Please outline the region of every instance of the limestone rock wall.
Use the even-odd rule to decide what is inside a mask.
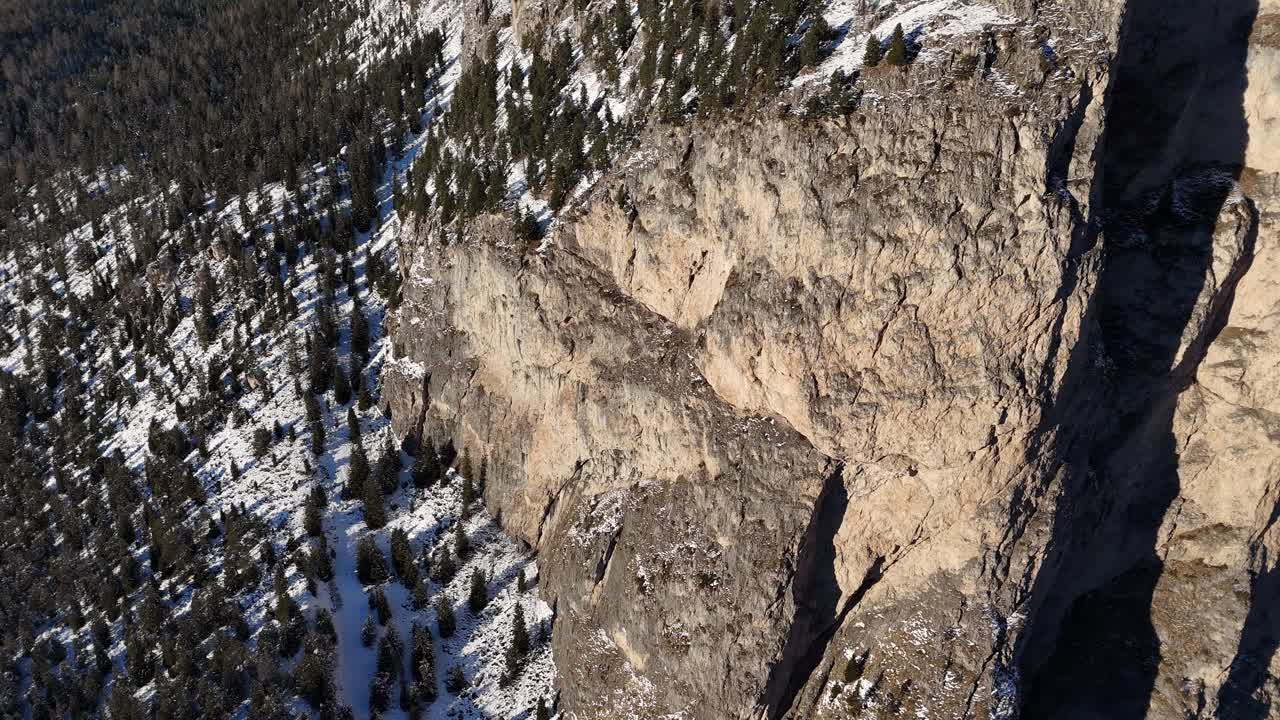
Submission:
[[[1129,1],[1008,7],[1026,14],[1026,27],[1002,36],[992,68],[1017,88],[947,66],[927,75],[867,74],[860,111],[819,121],[774,113],[656,128],[559,223],[544,253],[518,247],[501,217],[474,223],[465,241],[446,244],[428,218],[401,250],[405,298],[395,317],[384,399],[402,436],[452,441],[486,469],[485,499],[507,529],[539,551],[545,592],[558,610],[553,636],[563,706],[583,717],[1079,717],[1099,711],[1133,717],[1266,717],[1276,680],[1275,560],[1280,395],[1276,393],[1275,174],[1269,158],[1272,8]],[[1039,40],[1051,24],[1056,66],[1046,73]]]

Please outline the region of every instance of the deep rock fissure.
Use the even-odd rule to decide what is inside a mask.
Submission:
[[[790,630],[779,657],[773,665],[761,704],[770,720],[776,720],[786,715],[826,653],[828,644],[850,612],[881,576],[884,558],[878,556],[866,573],[860,585],[841,602],[839,585],[835,577],[835,554],[834,539],[850,501],[844,485],[844,466],[840,465],[828,477],[816,501],[809,526],[803,538],[791,582],[791,592],[795,608]]]

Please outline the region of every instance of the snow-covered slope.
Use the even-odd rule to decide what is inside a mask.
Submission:
[[[944,43],[958,36],[976,35],[985,29],[1011,25],[1017,21],[1003,15],[995,7],[972,0],[919,0],[915,2],[895,3],[868,2],[864,0],[834,0],[826,5],[824,16],[836,34],[830,53],[816,68],[795,78],[794,84],[798,86],[821,80],[837,72],[849,73],[862,68],[868,36],[872,34],[885,44],[897,25],[901,24],[907,38],[923,46],[917,62],[928,62]],[[870,24],[871,31],[862,30]]]
[[[310,619],[321,607],[333,613],[338,639],[334,680],[338,700],[358,718],[370,717],[369,689],[378,647],[361,643],[361,629],[371,611],[355,571],[357,542],[373,536],[386,554],[391,530],[406,530],[416,558],[454,543],[454,525],[463,522],[471,549],[448,584],[428,581],[432,599],[442,594],[456,610],[457,634],[441,639],[433,607],[415,608],[411,590],[393,579],[383,587],[393,611],[390,625],[400,636],[407,664],[413,624],[427,625],[434,635],[438,698],[428,705],[426,718],[528,717],[539,700],[551,700],[553,672],[548,641],[552,610],[538,598],[536,562],[478,507],[466,521],[460,517],[460,476],[450,469],[451,484],[415,490],[408,470],[414,459],[404,453],[398,491],[387,497],[388,524],[379,530],[367,528],[359,499],[343,500],[340,493],[349,473],[353,441],[345,413],[354,409],[365,447],[372,456],[391,439],[389,422],[376,404],[360,410],[355,399],[342,406],[329,395],[319,398],[326,438],[319,454],[313,453],[306,414],[306,383],[290,360],[303,350],[307,333],[317,325],[322,267],[314,248],[304,247],[301,261],[284,269],[284,283],[300,311],[279,329],[270,327],[264,306],[246,302],[234,264],[208,249],[170,269],[156,264],[147,271],[152,290],[186,310],[174,330],[160,338],[161,354],[134,348],[112,328],[94,330],[86,345],[98,353],[86,362],[98,371],[85,377],[93,394],[111,382],[127,385],[136,396],[111,415],[105,432],[104,455],[118,450],[138,477],[145,472],[151,427],[167,428],[175,424],[176,408],[196,402],[204,386],[204,368],[226,363],[234,350],[244,351],[260,381],[238,398],[229,418],[185,458],[203,487],[207,502],[192,509],[192,528],[219,522],[220,514],[242,507],[266,525],[275,556],[286,557],[306,543],[302,512],[308,494],[319,486],[329,499],[323,523],[335,575],[331,583],[312,588],[292,562],[287,573],[288,591]],[[392,184],[403,181],[424,140],[425,132],[405,139],[403,154],[389,158],[378,193],[379,219],[369,232],[356,232],[350,259],[354,273],[353,289],[368,320],[371,342],[363,383],[376,394],[381,368],[389,350],[382,324],[390,300],[373,287],[367,257],[393,269],[401,220],[392,204]],[[240,243],[254,233],[257,248],[268,248],[294,231],[297,218],[315,213],[332,179],[320,164],[303,172],[303,186],[292,191],[275,182],[245,196],[208,198],[204,215],[215,233]],[[460,67],[456,2],[423,0],[412,13],[404,3],[377,1],[351,31],[352,52],[364,67],[375,65],[415,34],[437,26],[450,29],[440,96],[426,103],[422,126],[427,129],[447,102]],[[38,296],[14,304],[13,312],[38,319],[50,313],[65,313],[68,298],[90,303],[95,282],[117,277],[117,257],[130,256],[139,228],[131,225],[127,205],[107,214],[100,238],[87,223],[64,239],[67,247],[92,246],[97,261],[74,266],[64,282],[47,267],[41,268],[59,302],[51,305]],[[206,263],[221,292],[214,302],[218,333],[205,347],[199,341],[193,309],[198,272]],[[513,615],[519,603],[534,641],[518,678],[508,685],[502,683]],[[269,621],[275,602],[268,578],[236,599],[253,635]],[[30,332],[17,339],[0,360],[0,369],[27,372],[40,351],[40,322],[32,322]],[[350,318],[357,307],[345,284],[337,283],[332,309],[339,320],[338,359],[352,363]],[[11,258],[0,267],[0,294],[20,299],[31,272]],[[491,601],[477,614],[467,607],[468,582],[475,570],[486,574]],[[285,431],[261,456],[255,449],[255,430],[275,427]],[[53,624],[43,633],[69,646],[90,633],[87,626],[75,634]],[[445,673],[456,665],[463,670],[468,688],[452,694],[445,687]],[[193,589],[167,586],[178,614],[189,611]],[[141,213],[159,212],[160,198],[141,198],[135,204]],[[124,666],[125,648],[118,630],[112,656],[118,669]],[[405,717],[394,687],[386,717]],[[164,233],[157,242],[178,244],[181,231]],[[266,219],[258,228],[243,227],[241,216]],[[515,579],[522,571],[529,587],[520,593]],[[311,712],[302,700],[293,700],[293,712]],[[153,696],[153,686],[137,690],[140,700]]]

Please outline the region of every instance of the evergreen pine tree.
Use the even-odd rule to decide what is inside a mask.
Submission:
[[[416,690],[416,695],[420,701],[430,702],[436,698],[436,681],[435,662],[432,638],[429,629],[424,625],[414,624],[412,632],[411,645],[411,670]]]
[[[378,671],[374,673],[370,682],[370,698],[369,702],[371,711],[378,713],[384,712],[388,709],[389,705],[391,686],[391,678],[388,673]]]
[[[352,447],[349,463],[347,481],[343,489],[343,495],[345,499],[353,499],[357,497],[361,497],[366,483],[370,476],[369,463],[361,440],[357,437],[353,438]]]
[[[381,484],[377,478],[367,476],[364,481],[364,490],[362,496],[363,508],[366,524],[371,528],[375,529],[383,527],[386,523],[386,512]]]
[[[426,609],[430,601],[429,588],[428,583],[420,575],[412,590],[413,607],[417,610],[421,610]]]
[[[537,247],[541,239],[541,228],[535,216],[525,209],[518,209],[515,224],[515,233],[517,238],[522,241],[526,248],[531,250]]]
[[[446,676],[445,686],[448,691],[453,694],[459,694],[462,690],[466,688],[466,679],[461,666],[455,664],[451,666]]]
[[[896,25],[891,38],[889,46],[884,59],[887,64],[897,67],[901,67],[906,66],[909,60],[907,47],[904,32],[901,24]]]
[[[435,605],[438,632],[441,638],[449,638],[453,636],[456,626],[456,621],[453,609],[451,604],[447,599],[446,595],[442,592],[437,598]]]
[[[347,405],[351,400],[351,389],[348,379],[349,373],[341,362],[334,364],[333,384],[334,392],[334,401],[339,405]]]
[[[435,484],[440,475],[440,468],[433,449],[426,443],[419,451],[411,470],[414,486],[420,489],[429,487]]]
[[[863,61],[864,67],[874,67],[880,64],[883,57],[883,53],[880,39],[873,33],[868,36],[864,52]]]
[[[353,364],[353,370],[362,367],[368,358],[370,340],[368,322],[358,302],[353,304],[351,323],[351,350],[353,358],[359,360]]]
[[[316,503],[314,494],[308,496],[305,506],[304,513],[304,529],[307,535],[314,537],[321,535],[322,531],[322,526],[323,512],[320,506]]]
[[[346,421],[349,435],[353,441],[357,441],[361,436],[361,428],[359,419],[354,408],[350,406],[347,411]]]
[[[302,656],[293,674],[294,682],[299,694],[315,709],[319,709],[333,697],[332,672],[334,661],[332,649],[332,630],[328,640],[315,635],[308,638]],[[317,613],[318,623],[321,616]],[[331,619],[329,624],[332,629]]]
[[[487,585],[483,574],[478,568],[473,571],[470,580],[470,585],[468,597],[468,604],[473,614],[479,614],[487,604],[489,599]]]
[[[278,565],[275,571],[273,579],[273,588],[276,596],[275,619],[282,626],[286,626],[298,610],[298,606],[289,594],[283,565]]]
[[[434,563],[435,577],[440,584],[447,585],[451,580],[456,572],[456,564],[447,545],[441,549],[439,561]]]
[[[375,474],[385,494],[392,494],[399,486],[399,472],[401,468],[401,460],[398,448],[388,439],[379,456],[375,469]]]
[[[260,458],[266,454],[270,448],[272,436],[270,429],[263,427],[255,429],[253,437],[254,445],[254,452],[255,456]]]
[[[326,439],[324,426],[322,421],[318,419],[310,421],[311,453],[318,456],[324,453]]]
[[[512,624],[511,638],[505,655],[506,667],[506,672],[503,679],[505,684],[509,684],[516,679],[520,671],[523,661],[529,650],[529,637],[521,603],[517,602],[514,609]]]
[[[123,682],[115,682],[107,703],[109,717],[113,720],[141,720],[143,714],[134,695],[134,691]]]
[[[316,610],[315,617],[315,632],[322,636],[332,640],[336,639],[336,629],[330,612],[327,608],[321,607]]]
[[[460,511],[460,515],[463,520],[470,516],[470,509],[475,500],[475,491],[473,482],[469,473],[463,476],[460,497],[461,506]]]
[[[368,602],[369,606],[375,613],[379,624],[383,626],[387,625],[391,618],[391,609],[383,589],[379,586],[375,586],[368,594]]]
[[[459,560],[465,559],[470,549],[468,537],[463,522],[460,521],[454,524],[454,553]]]
[[[799,49],[799,58],[801,67],[815,67],[820,59],[822,46],[827,40],[831,32],[830,27],[823,16],[818,13],[802,37]]]
[[[388,577],[385,559],[373,538],[367,535],[357,543],[357,576],[361,583],[367,585],[377,584],[385,581]]]
[[[412,549],[406,532],[400,527],[391,532],[390,544],[392,563],[394,569],[406,588],[411,589],[415,587],[418,577],[418,570],[413,557]]]

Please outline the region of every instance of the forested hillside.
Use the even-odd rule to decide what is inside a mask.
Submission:
[[[395,244],[400,183],[457,73],[458,40],[445,8],[422,14],[344,3],[101,3],[4,6],[3,279],[3,570],[4,662],[0,713],[22,717],[263,717],[515,713],[550,701],[549,609],[536,599],[537,566],[487,518],[477,500],[486,469],[441,439],[404,454],[377,406],[386,309],[398,300]]]

